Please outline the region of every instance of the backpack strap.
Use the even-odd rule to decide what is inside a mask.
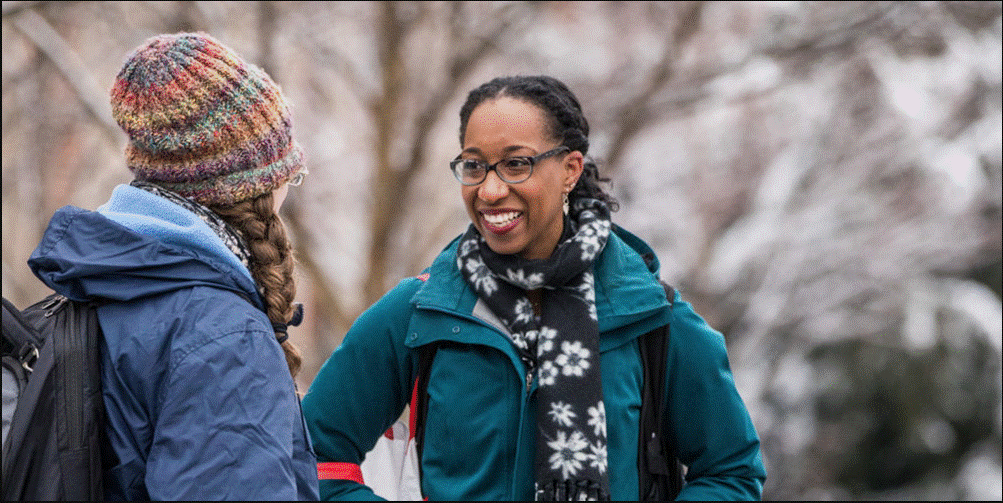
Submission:
[[[415,440],[415,445],[418,463],[417,464],[419,479],[421,481],[421,466],[428,402],[428,383],[431,365],[441,341],[436,341],[416,348],[418,355],[417,370],[410,407],[409,424],[409,433]]]
[[[71,301],[65,298],[64,314],[56,319],[56,323],[64,324],[65,328],[56,327],[56,332],[65,334],[64,338],[54,337],[51,343],[56,344],[56,385],[66,393],[56,393],[57,432],[65,432],[65,437],[60,436],[60,464],[63,470],[64,488],[68,500],[93,500],[103,498],[102,471],[99,440],[103,434],[104,415],[101,383],[99,341],[101,332],[96,312],[96,303]]]
[[[638,339],[638,343],[643,372],[642,404],[639,428],[638,461],[639,487],[639,499],[657,501],[673,500],[681,490],[683,483],[682,466],[678,459],[674,436],[662,431],[668,406],[665,402],[666,359],[670,335],[670,323],[653,330]],[[675,296],[675,288],[661,281],[671,310]]]
[[[2,352],[4,356],[9,356],[15,358],[23,369],[30,374],[33,366],[39,355],[40,349],[45,341],[38,337],[36,329],[25,320],[20,311],[4,296],[2,299],[3,311],[2,319],[3,327]]]

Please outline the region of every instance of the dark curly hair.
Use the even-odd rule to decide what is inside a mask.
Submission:
[[[540,108],[548,120],[548,134],[555,140],[574,151],[580,151],[584,157],[584,168],[581,176],[569,195],[571,200],[583,197],[603,200],[613,212],[619,209],[619,203],[600,185],[611,180],[600,176],[597,164],[588,154],[589,142],[589,126],[577,98],[564,83],[550,76],[510,76],[495,78],[472,90],[460,110],[460,141],[462,145],[470,116],[475,108],[485,101],[505,97],[523,100]]]

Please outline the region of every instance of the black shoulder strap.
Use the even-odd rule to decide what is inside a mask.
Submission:
[[[421,476],[421,463],[423,448],[425,427],[428,403],[428,380],[433,359],[440,343],[438,341],[420,346],[416,349],[418,357],[416,378],[415,385],[416,389],[411,405],[415,410],[411,416],[416,423],[412,425],[415,435],[415,445],[418,463],[419,481]]]
[[[39,355],[39,351],[44,342],[39,335],[36,329],[29,324],[22,316],[21,311],[14,306],[7,298],[3,296],[2,301],[3,308],[2,319],[3,336],[2,341],[2,352],[4,356],[11,356],[17,359],[24,368],[30,372],[32,365]]]
[[[675,499],[683,486],[682,467],[678,460],[674,436],[670,434],[665,434],[661,429],[669,404],[665,404],[666,355],[670,337],[670,323],[646,334],[639,339],[639,348],[644,374],[638,448],[639,500],[663,501]],[[672,286],[661,281],[671,308],[675,298],[675,292]]]
[[[104,433],[104,411],[101,384],[99,339],[101,335],[95,303],[68,301],[61,321],[66,326],[61,331],[66,337],[54,339],[57,360],[56,383],[65,393],[56,393],[58,425],[65,434],[59,437],[60,459],[67,499],[79,501],[103,499],[101,454],[101,437]],[[58,325],[55,333],[61,333]]]

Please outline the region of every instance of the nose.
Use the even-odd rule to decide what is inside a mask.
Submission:
[[[504,198],[508,194],[509,188],[508,184],[499,178],[496,172],[490,170],[478,189],[478,198],[487,203],[492,204],[497,202]]]

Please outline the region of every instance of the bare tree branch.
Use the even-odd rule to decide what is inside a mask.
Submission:
[[[802,57],[811,60],[816,60],[829,53],[851,47],[859,40],[873,34],[874,30],[887,16],[895,7],[895,2],[878,2],[871,5],[863,4],[864,12],[856,17],[848,19],[836,18],[826,29],[813,32],[810,37],[796,38],[781,41],[761,50],[764,55],[780,58]]]
[[[449,100],[457,93],[459,86],[476,66],[499,42],[503,36],[512,26],[512,20],[506,13],[513,6],[508,5],[501,14],[495,17],[497,22],[488,33],[477,39],[473,47],[458,51],[452,55],[447,79],[427,102],[422,112],[417,115],[414,124],[417,137],[412,145],[408,165],[403,171],[408,173],[406,182],[424,165],[427,141],[435,123],[437,122]],[[453,33],[457,31],[454,22]]]
[[[401,220],[395,217],[398,209],[394,204],[394,200],[407,192],[414,177],[425,164],[429,138],[445,107],[469,74],[511,29],[514,17],[512,4],[505,6],[492,17],[492,25],[478,37],[472,37],[476,41],[470,48],[452,44],[455,50],[449,57],[448,76],[415,117],[413,124],[414,137],[407,157],[400,165],[395,165],[389,156],[394,124],[399,121],[395,114],[400,100],[401,84],[406,77],[406,68],[403,59],[403,45],[407,35],[422,16],[403,19],[390,3],[383,3],[380,58],[384,82],[384,92],[372,105],[377,121],[377,184],[374,188],[374,213],[370,243],[369,270],[365,290],[368,302],[375,301],[384,292],[388,267],[390,239],[398,232]],[[472,38],[467,26],[460,23],[458,14],[462,6],[455,2],[451,7],[451,37],[453,41]]]
[[[31,40],[56,66],[72,87],[91,116],[102,128],[113,144],[120,145],[124,143],[124,136],[112,117],[110,107],[104,91],[100,88],[85,64],[77,53],[65,40],[40,14],[30,9],[26,9],[12,20],[15,26]]]
[[[266,73],[274,78],[276,77],[275,70],[274,41],[277,25],[277,6],[271,1],[267,1],[258,2],[258,40],[259,44],[258,51],[258,64]]]
[[[373,201],[367,276],[363,287],[366,303],[371,303],[380,297],[384,290],[384,280],[387,274],[389,255],[387,245],[392,232],[395,209],[392,200],[402,193],[404,179],[399,171],[393,169],[391,151],[406,70],[403,55],[403,42],[412,25],[400,16],[397,3],[384,1],[380,6],[378,43],[379,47],[378,54],[381,72],[382,93],[374,96],[369,105],[375,120],[376,139],[375,144],[375,179],[373,189]]]
[[[337,71],[338,76],[347,81],[349,88],[358,90],[359,96],[368,96],[376,93],[369,79],[363,77],[355,64],[345,54],[333,47],[328,46],[318,40],[311,40],[311,45],[313,49],[314,59],[324,65],[332,68]],[[363,101],[369,101],[367,98]]]
[[[34,7],[41,4],[48,3],[41,1],[2,1],[2,14],[5,18],[10,15],[14,15],[23,11]]]
[[[687,42],[696,33],[703,7],[703,2],[692,2],[681,7],[682,12],[671,35],[666,39],[659,62],[652,68],[640,91],[618,108],[614,115],[619,128],[613,136],[606,158],[607,169],[611,171],[616,170],[629,143],[655,116],[650,107],[653,97],[663,89],[673,76],[673,68],[679,48]]]
[[[307,218],[303,213],[302,205],[294,198],[289,197],[283,206],[282,210],[285,215],[284,222],[298,241],[296,258],[304,273],[313,279],[313,284],[315,289],[316,301],[323,311],[322,316],[330,321],[335,326],[346,330],[355,317],[348,315],[331,286],[326,274],[327,268],[322,266],[311,251],[322,246],[314,238],[314,234],[304,227],[303,223]]]

